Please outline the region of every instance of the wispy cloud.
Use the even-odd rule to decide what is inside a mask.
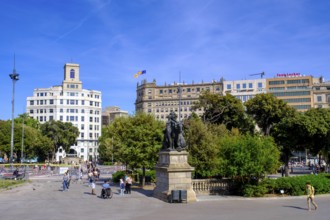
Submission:
[[[111,0],[109,0],[101,4],[98,4],[96,8],[89,12],[89,14],[82,19],[71,29],[58,37],[55,41],[56,42],[60,41],[61,40],[69,35],[83,26],[86,21],[87,21],[98,12],[102,10],[105,7],[111,3]]]

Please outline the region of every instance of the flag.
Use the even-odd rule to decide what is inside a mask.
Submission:
[[[146,74],[146,70],[141,70],[143,71],[140,71],[134,75],[134,78],[137,78],[139,75]]]

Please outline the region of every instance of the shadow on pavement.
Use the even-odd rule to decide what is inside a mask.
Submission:
[[[282,206],[284,207],[297,209],[304,210],[309,210],[306,208],[304,208],[296,206]]]

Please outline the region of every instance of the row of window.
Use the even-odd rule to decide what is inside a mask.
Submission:
[[[295,92],[277,92],[271,93],[278,97],[285,96],[299,96],[310,95],[310,91],[299,91]]]
[[[75,116],[73,115],[69,116],[69,115],[67,116],[66,117],[66,121],[69,122],[78,122],[79,120],[79,116]],[[98,117],[89,117],[89,122],[93,123],[92,122],[98,123],[100,122],[100,118]],[[85,116],[81,116],[80,121],[83,122],[85,121]],[[64,116],[62,115],[60,115],[60,121],[64,121]]]
[[[298,103],[307,102],[311,102],[311,98],[296,98],[292,99],[284,99],[282,100],[288,103]]]
[[[89,134],[88,132],[88,136],[91,140],[93,137],[93,133],[94,135],[94,139],[98,139],[99,137],[99,133],[94,133],[90,132]],[[85,133],[83,132],[80,133],[80,138],[83,139],[85,138]]]
[[[237,83],[236,85],[236,89],[239,90],[249,89],[253,89],[253,83],[241,83],[243,84]],[[263,84],[262,82],[258,82],[257,87],[258,88],[263,88]],[[232,84],[227,84],[226,87],[227,90],[231,90],[232,88]]]
[[[307,84],[309,83],[309,79],[297,79],[293,80],[286,80],[286,84],[298,84],[307,83]],[[272,85],[280,85],[285,84],[285,80],[280,80],[276,81],[269,81],[269,83],[267,84]]]
[[[268,89],[271,91],[273,91],[286,90],[284,89],[289,90],[306,90],[309,88],[306,86],[289,86],[287,87],[272,87]]]
[[[172,112],[174,110],[176,113],[178,110],[178,108],[173,108],[175,109],[171,108],[162,108],[158,109],[158,108],[155,110],[157,113],[162,112]],[[181,108],[181,112],[183,111],[187,112],[185,111],[192,111],[192,110],[191,108],[183,107],[185,108]],[[152,109],[148,109],[148,112],[151,113],[152,111]]]
[[[93,129],[94,128],[94,130],[98,131],[100,130],[100,126],[98,125],[94,125],[95,126],[93,127],[93,125],[90,125],[89,126],[89,130],[93,130]],[[85,128],[85,124],[81,124],[80,129],[80,130],[84,130]]]
[[[43,97],[49,95],[49,96],[53,96],[54,94],[51,92],[39,92],[38,94],[37,92],[37,97]],[[67,96],[73,96],[78,97],[79,95],[79,93],[77,92],[67,92]],[[95,93],[94,98],[96,99],[100,99],[100,95],[96,95]],[[87,94],[87,97],[89,97],[93,98],[93,94]],[[81,93],[81,96],[83,97],[86,95],[83,93]],[[71,85],[73,84],[68,84],[67,86],[69,89],[69,85],[73,86]],[[61,92],[60,95],[63,96],[63,92]],[[75,88],[79,88],[77,87],[72,87]],[[76,86],[78,86],[77,84]]]
[[[36,114],[42,113],[40,114],[47,113],[47,109],[30,109],[29,113],[31,114],[38,113]],[[66,109],[66,113],[78,113],[78,109]],[[100,115],[100,111],[94,110],[96,111],[90,110],[89,109],[89,114],[91,114]],[[54,113],[54,109],[48,109],[48,113]],[[61,113],[65,113],[64,112],[65,109],[60,108],[62,109],[59,109],[60,114]],[[85,109],[81,109],[81,113],[85,113]]]
[[[301,110],[306,110],[311,109],[311,105],[296,105],[292,107],[296,108],[294,109]]]
[[[178,106],[179,104],[179,102],[177,101],[173,101],[169,102],[159,102],[155,103],[155,106]],[[194,101],[181,101],[181,105],[193,105],[194,103]],[[149,101],[148,106],[149,107],[151,107],[151,103]]]
[[[206,91],[210,91],[210,87],[207,87],[203,88],[205,87],[199,88],[201,87],[193,88],[183,88],[179,87],[180,88],[172,89],[159,89],[159,94],[163,94],[168,92],[170,94],[175,93],[179,93],[180,89],[181,88],[181,92],[186,92],[188,93],[193,92],[197,91],[195,92],[200,92],[204,90],[205,89]],[[220,91],[220,86],[218,86],[214,89],[217,91]],[[151,92],[149,89],[148,93],[150,94]]]
[[[52,105],[54,104],[54,100],[52,99],[48,100],[30,100],[30,106],[37,105]],[[79,105],[79,100],[69,99],[66,100],[66,105]],[[100,107],[100,102],[89,101],[89,105],[91,106]],[[81,100],[80,104],[83,105],[85,105],[85,100]],[[60,104],[63,105],[65,100],[61,99],[60,100]],[[49,104],[48,102],[49,100]],[[87,100],[86,102],[88,102]]]

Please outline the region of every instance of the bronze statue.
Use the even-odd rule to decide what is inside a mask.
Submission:
[[[164,137],[163,146],[162,150],[169,150],[167,151],[175,150],[180,151],[185,149],[186,145],[186,143],[183,134],[183,127],[182,122],[178,122],[176,121],[177,115],[173,112],[172,112],[167,116],[168,120],[166,123],[166,127],[164,130]]]

